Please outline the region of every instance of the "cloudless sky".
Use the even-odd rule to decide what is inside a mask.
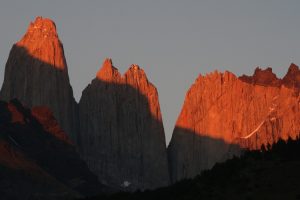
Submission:
[[[11,47],[26,31],[30,21],[34,20],[36,15],[53,19],[56,23],[59,36],[63,44],[68,65],[70,79],[77,101],[79,101],[82,91],[95,76],[105,57],[111,57],[115,65],[123,74],[132,63],[139,64],[145,71],[149,79],[158,89],[166,134],[167,142],[170,140],[174,126],[184,100],[185,94],[198,75],[207,73],[217,69],[221,71],[228,70],[238,75],[245,74],[252,74],[256,66],[272,66],[275,73],[280,77],[285,74],[289,65],[293,62],[300,65],[300,0],[221,0],[217,1],[211,0],[119,0],[87,0],[1,0],[0,5],[0,83],[3,81],[5,64]]]

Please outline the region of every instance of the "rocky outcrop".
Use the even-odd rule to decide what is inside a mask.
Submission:
[[[77,105],[73,97],[72,89],[69,82],[68,71],[63,48],[56,31],[56,27],[53,21],[39,17],[37,17],[35,21],[30,24],[26,33],[20,41],[13,45],[5,68],[5,75],[4,80],[0,94],[0,99],[8,101],[14,98],[18,99],[23,103],[30,107],[34,106],[45,105],[49,107],[53,112],[59,123],[66,132],[71,137],[73,141],[76,141],[77,132],[79,128],[76,113]]]
[[[98,175],[100,181],[105,184],[121,188],[126,190],[149,189],[167,185],[169,181],[168,167],[165,143],[165,138],[157,91],[155,87],[148,81],[146,75],[142,69],[136,65],[132,65],[122,77],[118,71],[112,64],[111,59],[106,59],[103,64],[96,77],[84,90],[79,104],[81,128],[80,133],[80,151],[83,158],[94,173]]]
[[[233,155],[239,155],[242,149],[259,149],[262,145],[266,146],[275,142],[280,138],[286,140],[290,136],[293,140],[299,135],[300,129],[300,112],[299,101],[300,71],[296,65],[292,64],[289,69],[287,75],[282,79],[278,79],[271,69],[262,70],[257,68],[253,76],[245,76],[237,77],[233,74],[229,72],[222,73],[216,72],[211,73],[205,76],[200,75],[187,93],[183,107],[176,124],[171,141],[168,148],[168,154],[173,183],[174,182],[184,178],[189,178],[198,174],[204,169],[210,168],[217,162],[223,161]]]
[[[21,103],[16,100],[7,103],[0,100],[0,131],[0,187],[1,199],[70,199],[93,195],[103,192],[108,192],[107,188],[102,186],[98,181],[96,176],[90,172],[87,166],[76,151],[74,146],[62,129],[60,128],[51,111],[45,107],[35,107],[31,110],[24,107]]]
[[[40,118],[42,123],[47,123],[46,129],[55,132],[58,138],[64,139],[65,135],[55,131],[60,125],[71,138],[70,142],[74,142],[91,169],[97,174],[102,182],[114,186],[123,187],[129,190],[152,188],[169,184],[168,168],[164,133],[156,88],[149,82],[143,70],[134,64],[122,77],[112,65],[110,59],[106,60],[103,67],[97,74],[96,78],[86,89],[83,93],[80,104],[80,122],[78,106],[74,99],[72,89],[69,82],[68,71],[63,48],[56,31],[56,27],[53,21],[38,16],[35,21],[31,23],[24,37],[12,47],[6,66],[4,81],[0,94],[0,98],[7,101],[16,98],[29,107],[40,106],[48,106],[60,124],[54,125],[46,119]],[[48,113],[42,110],[32,114],[38,117],[42,114]]]

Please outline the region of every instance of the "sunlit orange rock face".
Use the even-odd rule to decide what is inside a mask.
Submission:
[[[138,65],[132,65],[123,76],[118,71],[112,64],[111,59],[106,59],[103,64],[96,77],[84,90],[79,104],[81,128],[80,133],[80,152],[90,168],[97,175],[102,183],[126,190],[149,189],[167,185],[169,182],[169,178],[166,149],[165,144],[165,138],[157,91],[155,87],[149,82],[144,71]]]
[[[44,130],[51,134],[61,141],[63,141],[68,144],[73,145],[73,144],[69,138],[66,134],[61,128],[53,115],[52,111],[48,108],[43,106],[36,106],[38,107],[33,107],[31,110],[31,115],[42,125]]]
[[[34,22],[31,22],[26,33],[20,41],[15,44],[19,47],[24,47],[29,55],[51,65],[56,68],[62,70],[67,70],[67,66],[65,60],[63,48],[58,36],[55,23],[51,20],[46,18],[37,17]]]
[[[300,73],[299,68],[292,63],[284,79],[277,78],[270,67],[264,70],[257,68],[253,76],[245,76],[237,77],[230,72],[220,73],[216,71],[205,76],[200,75],[187,93],[182,110],[178,118],[168,150],[172,179],[173,182],[186,178],[192,177],[198,174],[204,169],[210,168],[217,162],[223,161],[233,155],[239,155],[242,149],[260,149],[262,145],[266,146],[275,142],[280,138],[285,140],[289,137],[294,139],[299,135],[300,129],[300,112],[299,105]]]
[[[23,103],[30,107],[35,106],[47,106],[53,111],[54,115],[65,132],[75,141],[78,128],[77,116],[76,113],[77,105],[73,97],[73,92],[69,82],[68,72],[63,47],[58,37],[55,24],[49,19],[37,17],[35,21],[30,24],[28,30],[20,41],[13,45],[5,68],[5,75],[4,80],[0,94],[0,99],[8,101],[14,98],[18,99]]]

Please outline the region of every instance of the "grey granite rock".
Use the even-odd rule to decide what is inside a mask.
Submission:
[[[5,69],[5,75],[4,80],[0,94],[0,99],[7,101],[16,98],[29,107],[43,105],[48,106],[53,112],[60,125],[71,138],[76,143],[76,135],[78,135],[79,126],[78,125],[77,104],[73,96],[73,92],[69,82],[68,72],[63,47],[57,35],[56,28],[54,22],[48,19],[37,17],[35,21],[30,24],[28,30],[21,40],[14,45],[11,50],[9,56]]]
[[[96,78],[86,88],[83,92],[79,105],[80,111],[81,133],[80,138],[81,144],[79,145],[82,156],[92,171],[97,174],[101,182],[108,185],[131,191],[138,189],[152,189],[169,184],[169,178],[165,138],[157,91],[155,87],[148,81],[144,71],[136,65],[132,65],[123,77],[113,65],[110,59],[106,59]]]

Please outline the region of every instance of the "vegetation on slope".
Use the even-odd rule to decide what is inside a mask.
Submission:
[[[280,141],[272,146],[262,147],[260,151],[247,151],[240,158],[235,157],[223,163],[218,163],[210,170],[205,171],[200,175],[195,178],[181,181],[171,186],[152,191],[148,191],[131,193],[120,193],[109,196],[102,195],[94,198],[88,198],[89,200],[106,199],[118,199],[122,200],[127,199],[133,200],[138,199],[187,199],[245,199],[249,200],[254,199],[300,199],[300,138],[296,140]]]

